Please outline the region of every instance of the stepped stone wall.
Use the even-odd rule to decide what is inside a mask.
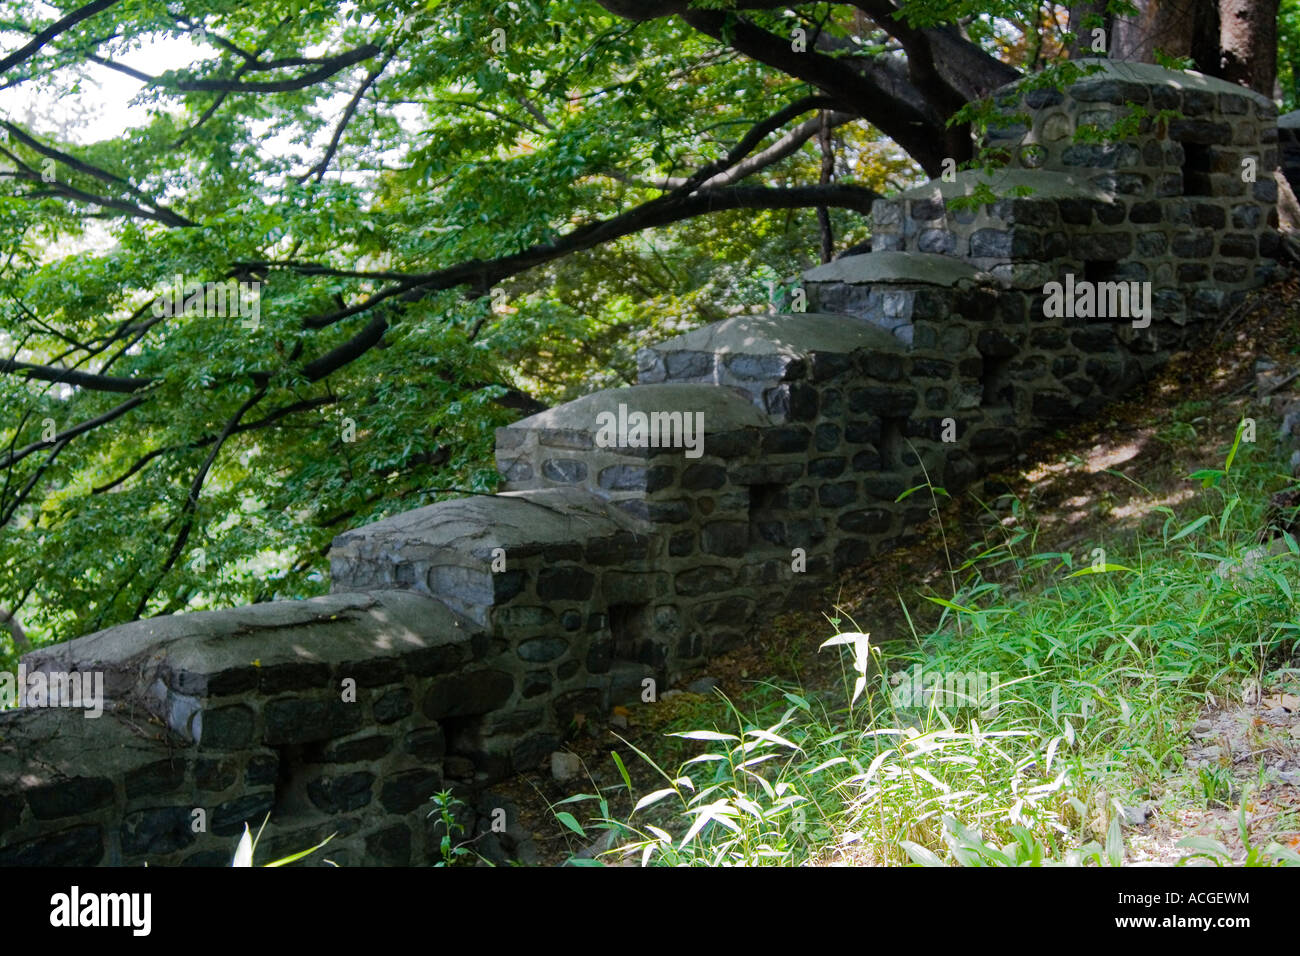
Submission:
[[[968,171],[874,204],[874,251],[810,269],[799,283],[808,311],[733,317],[641,351],[638,386],[595,393],[498,430],[496,450],[502,493],[441,503],[340,534],[330,551],[332,596],[142,621],[27,654],[24,666],[48,674],[103,673],[108,704],[98,720],[67,709],[29,708],[0,715],[0,863],[225,864],[242,827],[272,813],[265,848],[278,856],[338,833],[327,855],[341,863],[426,863],[436,858],[440,832],[428,813],[433,792],[451,786],[468,801],[467,827],[487,835],[478,848],[499,858],[522,850],[527,838],[492,785],[540,764],[579,720],[600,720],[615,703],[634,702],[751,635],[768,614],[813,598],[842,571],[910,539],[929,513],[927,496],[899,497],[927,480],[956,494],[1054,428],[1098,412],[1276,272],[1278,128],[1273,104],[1235,86],[1149,67],[1106,64],[1065,93],[1007,90],[998,101],[1009,116],[1026,110],[1031,120],[994,131],[1014,163],[991,177]],[[1149,315],[1054,308],[1049,283],[1116,291],[1116,283],[1149,283]],[[1132,102],[1184,117],[1150,126],[1138,143],[1074,144],[1077,125],[1110,122]],[[985,186],[1008,198],[964,207]],[[506,808],[506,832],[490,829]]]

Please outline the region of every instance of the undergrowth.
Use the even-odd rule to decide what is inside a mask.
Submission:
[[[922,596],[944,608],[939,624],[903,646],[880,646],[838,610],[822,652],[843,655],[844,690],[831,696],[771,682],[740,706],[726,700],[726,720],[673,734],[704,747],[674,770],[660,767],[648,752],[631,747],[662,776],[662,787],[641,796],[628,819],[611,818],[605,793],[580,794],[565,801],[564,824],[577,833],[604,830],[611,846],[599,859],[653,865],[949,864],[970,865],[1121,865],[1124,860],[1124,808],[1159,792],[1182,768],[1182,746],[1207,700],[1230,698],[1252,679],[1266,686],[1286,677],[1300,642],[1296,611],[1300,548],[1288,533],[1274,555],[1255,545],[1270,493],[1287,481],[1267,451],[1241,442],[1241,428],[1221,467],[1193,473],[1205,490],[1184,514],[1156,506],[1164,526],[1109,549],[1086,548],[1083,562],[1068,553],[1038,551],[1031,518],[1019,503],[995,527],[997,537],[951,567],[952,594]],[[1249,865],[1300,864],[1300,855],[1276,842],[1252,845],[1244,792],[1238,818]],[[1185,861],[1226,863],[1231,856],[1221,844],[1195,837],[1185,841]],[[570,811],[584,806],[594,812],[586,827]],[[627,790],[634,787],[622,762],[613,755]],[[944,489],[922,486],[937,503]]]

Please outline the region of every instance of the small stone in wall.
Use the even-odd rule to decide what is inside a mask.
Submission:
[[[461,780],[472,780],[474,775],[474,765],[472,761],[465,757],[457,755],[446,756],[444,763],[444,775],[450,779]]]

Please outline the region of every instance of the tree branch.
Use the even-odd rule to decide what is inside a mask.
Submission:
[[[7,359],[0,361],[0,374],[25,374],[26,378],[83,388],[95,391],[126,394],[134,393],[153,384],[155,380],[150,378],[129,378],[108,376]]]
[[[0,458],[0,469],[7,469],[18,461],[39,450],[62,443],[114,420],[142,404],[147,399],[143,396],[136,396],[93,418],[80,423],[62,432],[57,433],[51,440],[35,442],[7,454],[4,458]]]
[[[679,15],[688,25],[758,61],[812,84],[831,96],[839,108],[852,110],[881,129],[917,160],[929,175],[938,176],[942,169],[942,160],[952,154],[944,145],[946,137],[941,119],[936,112],[921,111],[890,95],[873,74],[856,70],[845,61],[808,50],[795,53],[788,41],[739,18],[716,11],[689,9]]]
[[[75,171],[99,180],[107,184],[122,188],[138,200],[151,208],[160,220],[176,226],[192,226],[196,224],[153,200],[124,178],[87,163],[72,155],[42,143],[11,122],[0,119],[0,128],[6,129],[14,139],[43,156],[53,159]]]
[[[81,22],[90,18],[114,5],[119,0],[94,0],[94,1],[68,14],[40,32],[27,44],[0,60],[0,76],[14,66],[29,59],[54,38]]]
[[[827,186],[809,186],[784,188],[736,187],[685,194],[684,189],[653,200],[616,217],[581,226],[556,241],[488,261],[473,260],[434,272],[410,277],[412,289],[390,288],[386,298],[398,297],[402,301],[415,301],[432,292],[468,285],[471,297],[485,296],[492,286],[504,279],[575,252],[582,251],[625,236],[713,212],[746,208],[769,209],[816,207],[822,205],[854,209],[867,215],[879,194],[864,187],[838,184]],[[386,316],[380,312],[352,338],[304,366],[303,373],[308,381],[319,381],[365,354],[381,340],[389,325]],[[273,268],[274,263],[249,263],[254,267]]]
[[[318,183],[322,180],[330,162],[337,150],[344,132],[356,111],[365,93],[393,59],[395,51],[389,53],[379,65],[368,72],[366,77],[350,100],[334,132],[328,147],[322,159],[298,179],[300,183],[314,175]]]
[[[0,527],[6,526],[29,495],[41,477],[67,445],[69,438],[55,443],[46,459],[36,470],[22,488],[18,491],[12,504],[0,514]]]
[[[832,107],[836,104],[833,99],[823,96],[809,96],[795,101],[753,126],[724,157],[699,169],[683,183],[683,188],[689,187],[693,190],[723,171],[731,167],[748,154],[767,136],[798,116],[806,112]]]
[[[193,479],[185,502],[182,508],[182,526],[164,564],[150,587],[146,588],[131,619],[139,619],[144,612],[152,595],[165,576],[173,567],[191,533],[199,496],[208,474],[223,445],[243,416],[265,396],[265,388],[258,390],[246,400],[229,420]]]
[[[366,44],[355,49],[320,62],[324,64],[319,68],[294,79],[243,83],[230,79],[222,79],[159,81],[166,88],[189,92],[266,93],[290,92],[303,89],[329,78],[344,69],[381,53],[380,47],[373,44]]]
[[[763,150],[745,159],[729,169],[712,177],[702,184],[702,188],[717,188],[730,185],[763,169],[794,153],[806,142],[820,132],[824,118],[829,129],[857,120],[857,114],[834,111],[823,111],[822,115],[806,121],[783,136]]]
[[[30,648],[30,643],[24,631],[13,614],[4,607],[0,607],[0,625],[8,625],[15,645],[25,648]]]

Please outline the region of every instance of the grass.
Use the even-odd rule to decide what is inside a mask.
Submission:
[[[1239,836],[1248,865],[1300,865],[1300,855],[1273,837],[1296,825],[1294,814],[1276,817],[1266,839],[1251,836],[1252,798],[1271,782],[1267,765],[1259,760],[1253,785],[1236,786],[1228,769],[1183,766],[1189,731],[1210,702],[1235,700],[1245,682],[1270,687],[1291,677],[1300,641],[1295,595],[1300,583],[1300,546],[1287,534],[1283,553],[1245,563],[1264,519],[1269,492],[1288,480],[1270,448],[1241,443],[1241,429],[1219,466],[1194,473],[1205,490],[1180,513],[1159,505],[1164,526],[1106,546],[1085,546],[1083,562],[1070,553],[1037,551],[1035,527],[1020,504],[967,559],[949,558],[950,593],[924,596],[944,609],[936,627],[911,627],[911,639],[879,646],[857,622],[831,616],[837,634],[822,645],[822,654],[841,654],[843,686],[830,693],[770,682],[738,704],[723,699],[721,714],[670,735],[698,752],[667,770],[647,750],[628,745],[663,778],[622,820],[609,815],[609,793],[581,794],[567,800],[565,826],[579,834],[594,826],[617,838],[602,859],[668,865],[920,864],[925,865],[1121,865],[1126,859],[1125,813],[1140,804],[1236,806]],[[1181,842],[1183,863],[1222,863],[1234,859],[1222,842],[1194,835]],[[585,828],[571,811],[585,803],[596,813]],[[634,789],[622,762],[615,756],[624,788]],[[912,685],[918,666],[924,679],[919,694]]]

